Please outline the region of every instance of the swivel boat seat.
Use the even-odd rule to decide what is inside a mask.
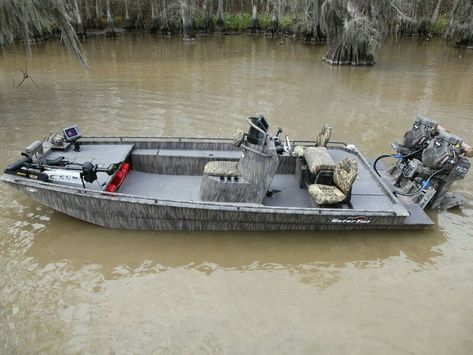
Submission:
[[[309,184],[318,183],[325,183],[329,184],[332,180],[333,172],[335,168],[335,164],[326,147],[331,137],[332,129],[329,125],[325,124],[315,140],[315,146],[306,148],[299,146],[295,148],[295,154],[302,158],[298,160],[296,170],[300,170],[300,188],[306,188]]]
[[[351,198],[351,190],[358,173],[358,168],[357,161],[352,158],[345,158],[337,165],[333,173],[333,185],[319,184],[313,184],[308,187],[308,192],[316,206],[322,206],[349,203]]]
[[[269,135],[267,131],[269,126],[263,116],[249,118],[248,121],[250,128],[247,135],[240,132],[234,140],[234,144],[240,147],[242,151],[242,156],[238,162],[228,161],[211,161],[205,165],[203,173],[203,178],[200,190],[200,198],[204,201],[228,202],[256,203],[261,204],[271,184],[279,164],[278,152],[281,154],[277,138]]]

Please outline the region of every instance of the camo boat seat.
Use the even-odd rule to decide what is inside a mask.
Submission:
[[[330,125],[325,124],[322,129],[318,136],[317,135],[315,143],[316,147],[325,147],[328,143],[331,137],[332,131],[332,127],[328,126]]]
[[[204,167],[204,174],[211,176],[237,177],[241,175],[238,168],[238,161],[212,161],[207,163]]]
[[[310,172],[315,175],[319,172],[323,170],[327,170],[332,171],[335,169],[335,164],[332,158],[325,147],[309,147],[304,150],[304,157]]]
[[[310,185],[308,189],[309,194],[317,205],[330,205],[348,201],[351,194],[351,189],[358,173],[358,168],[357,161],[352,158],[346,158],[338,164],[334,171],[334,180],[335,186],[318,184]]]

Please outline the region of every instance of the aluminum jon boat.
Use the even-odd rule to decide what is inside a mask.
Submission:
[[[424,228],[434,224],[424,211],[428,208],[450,208],[462,203],[462,197],[448,192],[453,181],[463,178],[469,171],[472,148],[431,120],[418,116],[412,128],[405,134],[403,143],[393,145],[396,153],[382,156],[370,164],[355,146],[331,141],[331,128],[326,125],[314,141],[293,141],[287,137],[281,138],[282,128],[275,135],[269,134],[269,125],[263,116],[248,118],[248,133],[238,130],[233,139],[199,138],[82,137],[77,126],[69,127],[27,147],[19,160],[7,167],[0,179],[40,203],[70,216],[108,228],[162,230],[332,230]],[[386,169],[379,161],[388,157],[396,159],[396,163]]]

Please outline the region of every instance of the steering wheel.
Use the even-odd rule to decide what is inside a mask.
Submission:
[[[287,153],[291,154],[292,150],[292,148],[290,140],[288,136],[285,137],[284,149]]]

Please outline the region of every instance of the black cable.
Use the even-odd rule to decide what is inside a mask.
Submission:
[[[386,155],[382,155],[377,158],[376,159],[373,164],[373,168],[375,172],[376,172],[378,176],[381,176],[378,170],[377,169],[377,164],[379,161],[380,160],[384,158],[391,157],[397,158],[399,159],[404,158],[402,155],[398,154],[384,154]]]
[[[400,191],[395,190],[392,192],[396,195],[407,196],[414,196],[418,194],[423,190],[428,188],[430,185],[430,181],[434,176],[450,167],[448,165],[443,168],[439,170],[436,171],[427,178],[427,180],[425,180],[420,188],[414,192],[410,193],[403,193]]]
[[[373,164],[373,168],[377,174],[379,177],[380,175],[380,174],[377,169],[377,165],[378,161],[384,158],[391,157],[393,157],[399,159],[406,159],[416,154],[424,149],[425,148],[421,148],[417,150],[406,155],[403,155],[399,153],[393,154],[387,154],[379,156],[374,162]]]

